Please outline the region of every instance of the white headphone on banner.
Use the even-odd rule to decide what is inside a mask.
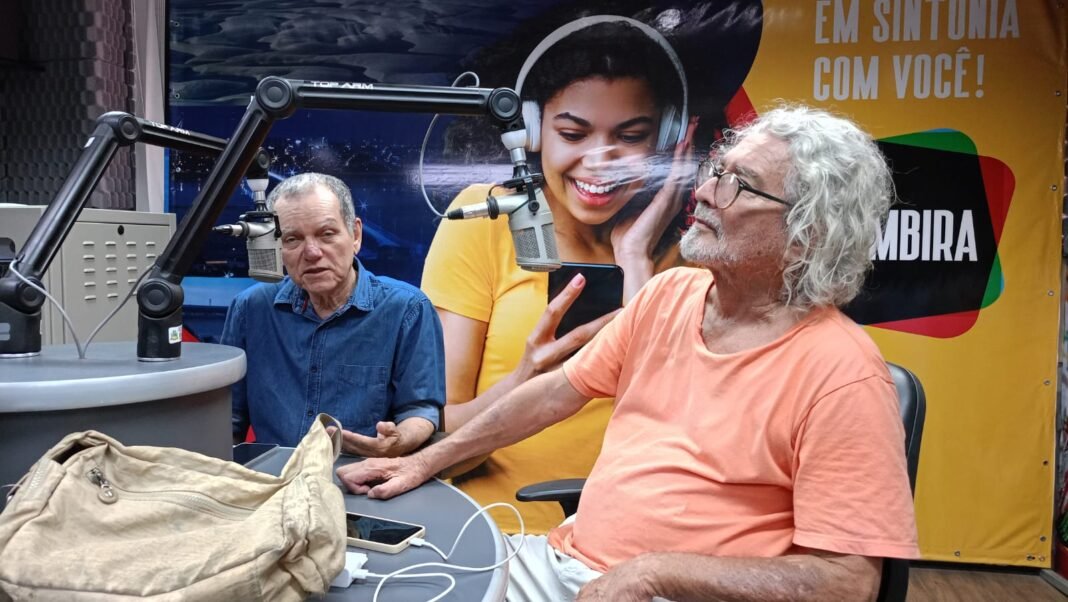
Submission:
[[[615,15],[597,15],[578,19],[562,26],[551,33],[536,46],[528,56],[519,73],[515,88],[516,93],[522,96],[522,87],[530,71],[543,54],[556,43],[573,33],[594,25],[605,23],[625,23],[637,28],[662,48],[674,67],[681,83],[682,93],[681,109],[670,104],[663,107],[657,136],[656,149],[659,153],[670,149],[682,141],[685,136],[688,117],[688,83],[680,60],[668,41],[655,29],[639,21],[626,17]],[[527,150],[533,152],[540,151],[541,111],[536,101],[523,101],[522,110],[527,135]]]

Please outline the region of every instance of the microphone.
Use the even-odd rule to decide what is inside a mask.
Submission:
[[[246,238],[246,248],[248,256],[249,266],[248,273],[250,277],[258,281],[271,283],[281,281],[284,276],[280,240],[277,236],[276,224],[272,221],[268,222],[252,221],[254,222],[239,221],[235,224],[223,225],[214,227],[211,231],[226,235]]]
[[[549,272],[561,267],[555,236],[552,213],[540,187],[533,186],[535,197],[532,201],[526,192],[520,192],[500,197],[488,196],[485,202],[459,207],[448,212],[445,218],[453,220],[486,217],[496,219],[503,211],[508,217],[508,224],[512,235],[517,264],[523,269],[535,272]]]
[[[269,180],[265,178],[249,178],[247,182],[253,193],[255,210],[242,215],[237,223],[213,227],[212,231],[226,235],[246,238],[246,247],[249,264],[248,275],[257,281],[271,283],[281,281],[285,275],[281,255],[280,230],[276,214],[266,208],[265,192]]]

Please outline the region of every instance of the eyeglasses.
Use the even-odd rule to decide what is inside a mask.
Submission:
[[[695,192],[711,179],[716,178],[716,183],[713,192],[713,204],[720,209],[726,209],[733,204],[742,191],[748,192],[779,203],[791,208],[792,203],[755,188],[748,184],[733,173],[721,170],[720,166],[711,159],[706,159],[700,163],[697,173],[695,184]]]

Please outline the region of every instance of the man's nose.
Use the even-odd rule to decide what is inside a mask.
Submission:
[[[714,196],[716,178],[710,178],[695,189],[694,196],[698,203],[703,203],[712,208],[716,207]]]
[[[316,259],[322,255],[321,249],[317,243],[313,241],[307,241],[304,246],[303,253],[304,257],[310,259]]]

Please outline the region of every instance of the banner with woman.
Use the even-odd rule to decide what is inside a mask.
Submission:
[[[521,88],[529,129],[528,156],[543,175],[564,261],[619,264],[624,270],[624,297],[652,275],[679,263],[675,243],[687,220],[694,162],[713,151],[723,132],[784,101],[808,104],[848,115],[873,133],[892,164],[898,198],[871,253],[875,267],[863,294],[845,310],[869,331],[888,359],[917,373],[927,392],[928,406],[916,495],[921,550],[931,560],[1050,567],[1055,471],[1066,85],[1066,8],[1054,0],[946,0],[940,3],[903,0],[560,1],[467,3],[450,0],[380,4],[359,0],[308,1],[278,9],[247,1],[171,0],[168,8],[170,123],[227,138],[259,78],[269,75],[324,81],[450,85],[465,70],[478,74],[480,86]],[[492,403],[496,391],[560,360],[573,350],[538,324],[546,304],[547,276],[518,270],[504,222],[438,222],[425,201],[439,211],[480,198],[511,175],[509,157],[489,122],[473,118],[444,118],[426,137],[429,115],[304,110],[277,124],[268,140],[275,178],[303,171],[322,171],[343,178],[352,188],[366,233],[361,259],[372,271],[421,284],[438,307],[447,335],[452,422],[462,421],[464,402]],[[594,459],[611,401],[603,400],[541,439],[496,453],[458,483],[483,502],[506,499],[517,486],[545,478],[581,476]],[[214,337],[232,292],[248,285],[242,241],[213,238],[186,286],[190,324],[205,341]],[[173,152],[168,206],[182,216],[211,163]],[[537,530],[560,518],[552,507],[524,510]],[[252,205],[239,193],[222,219],[230,221]]]

